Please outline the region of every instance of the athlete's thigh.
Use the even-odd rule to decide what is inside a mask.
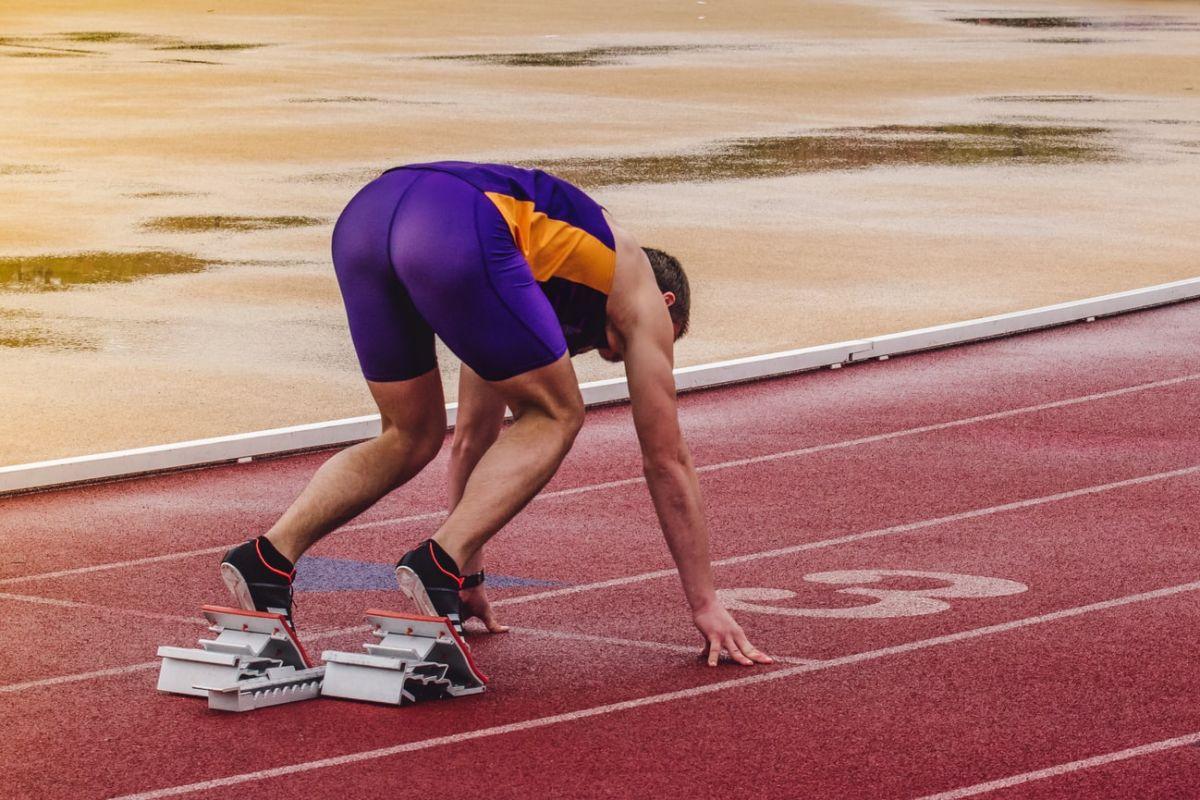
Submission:
[[[498,210],[482,192],[453,176],[432,172],[425,173],[398,211],[392,227],[391,250],[393,264],[402,282],[407,286],[417,308],[447,346],[482,378],[493,383],[546,366],[560,359],[567,349],[559,321]]]
[[[443,440],[447,425],[445,403],[440,373],[434,369],[409,380],[383,382],[368,381],[368,387],[380,412],[383,430],[395,428],[416,437]]]
[[[335,226],[332,243],[334,267],[344,302],[352,340],[364,375],[369,381],[386,382],[409,380],[432,370],[436,365],[433,330],[415,305],[408,290],[395,274],[390,261],[389,244],[391,220],[398,203],[412,184],[412,177],[401,173],[387,173],[361,190],[349,203]]]
[[[577,378],[569,355],[565,354],[554,362],[507,379],[489,383],[517,417],[530,410],[536,410],[560,419],[575,419],[581,422],[584,406]]]

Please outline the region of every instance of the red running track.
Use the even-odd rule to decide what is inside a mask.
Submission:
[[[612,797],[1001,798],[1194,797],[1200,786],[1200,548],[1196,547],[1200,473],[1200,304],[1193,303],[982,344],[684,396],[680,404],[711,518],[718,581],[756,643],[781,659],[774,668],[705,667],[644,488],[628,410],[595,410],[558,478],[489,548],[489,570],[535,583],[492,591],[512,634],[474,637],[476,655],[493,682],[485,695],[401,709],[327,700],[234,716],[209,712],[202,701],[155,694],[156,645],[189,643],[202,635],[197,606],[224,599],[214,564],[225,546],[269,526],[327,454],[313,454],[0,500],[0,795],[7,798],[186,797],[392,798],[410,793],[475,797]],[[314,550],[317,558],[386,564],[438,524],[445,462],[441,462]],[[397,606],[396,592],[369,587],[302,593],[297,620],[310,650],[360,648],[362,609]]]

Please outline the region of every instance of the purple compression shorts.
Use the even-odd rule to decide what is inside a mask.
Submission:
[[[499,211],[482,191],[452,175],[429,170],[405,169],[387,172],[360,190],[342,213],[333,232],[333,262],[346,309],[351,335],[364,377],[377,382],[407,380],[421,375],[436,367],[435,334],[469,367],[488,381],[503,380],[557,361],[568,349],[559,321]]]

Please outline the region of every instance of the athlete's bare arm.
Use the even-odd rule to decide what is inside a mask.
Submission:
[[[757,650],[716,597],[710,560],[708,531],[702,508],[698,480],[678,423],[673,370],[674,330],[662,295],[644,252],[630,236],[614,226],[617,248],[617,268],[607,308],[613,348],[625,361],[634,421],[641,448],[646,479],[664,535],[676,565],[696,624],[705,639],[709,665],[715,665],[723,648],[740,664],[771,663],[771,659]]]

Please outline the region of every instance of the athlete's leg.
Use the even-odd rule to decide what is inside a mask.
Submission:
[[[343,450],[322,465],[302,493],[265,536],[293,564],[304,551],[321,538],[368,508],[386,494],[411,479],[436,456],[444,440],[446,423],[443,394],[439,371],[435,369],[411,380],[368,384],[381,413],[382,431],[378,437]]]
[[[449,510],[453,511],[460,499],[469,476],[484,454],[496,441],[502,426],[506,404],[503,398],[490,383],[484,380],[467,365],[463,364],[460,372],[457,413],[449,463],[448,478]],[[478,570],[463,565],[464,571],[473,572]]]
[[[485,542],[522,509],[555,473],[572,444],[583,422],[583,402],[570,358],[565,355],[551,364],[491,385],[514,413],[514,422],[484,454],[470,473],[460,500],[433,538],[459,565],[469,563]]]
[[[401,172],[384,174],[353,197],[336,224],[332,240],[333,262],[357,356],[383,421],[379,437],[344,450],[324,464],[304,491],[267,534],[268,541],[293,563],[309,546],[411,478],[435,456],[444,439],[446,421],[440,375],[436,368],[432,330],[413,304],[410,295],[393,270],[390,257],[391,224],[397,209],[420,176]]]
[[[448,478],[449,511],[453,511],[461,498],[468,479],[485,452],[494,444],[501,430],[506,405],[504,400],[490,383],[484,380],[464,363],[460,372],[457,413],[453,441],[450,452]],[[463,621],[477,616],[491,633],[499,633],[508,630],[497,618],[488,598],[486,585],[479,585],[460,591]],[[481,547],[471,559],[461,565],[462,575],[478,573],[484,569],[483,551]]]
[[[473,187],[452,176],[432,172],[421,179],[419,193],[428,203],[403,205],[392,226],[392,261],[414,304],[445,344],[493,389],[514,414],[514,423],[483,455],[467,478],[461,499],[434,538],[461,571],[487,539],[515,515],[553,475],[582,423],[582,401],[560,324],[506,222],[490,199]],[[401,565],[423,579],[438,568],[436,551],[426,556],[410,552],[409,563]]]

